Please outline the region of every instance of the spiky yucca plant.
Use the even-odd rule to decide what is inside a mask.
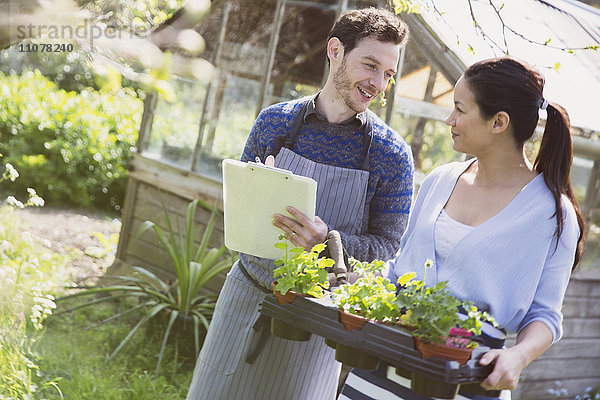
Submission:
[[[169,283],[145,268],[135,266],[136,276],[116,276],[106,277],[111,283],[88,287],[80,287],[81,291],[63,297],[58,301],[99,294],[105,294],[66,310],[69,311],[103,302],[126,298],[135,298],[135,305],[106,319],[102,323],[110,321],[135,312],[139,313],[140,319],[110,355],[109,360],[113,359],[134,334],[146,323],[161,312],[170,314],[164,334],[155,372],[156,377],[159,373],[161,363],[169,336],[176,320],[181,316],[193,323],[196,356],[199,352],[201,327],[207,330],[215,307],[217,296],[201,292],[207,283],[221,272],[230,268],[236,258],[223,246],[214,249],[208,247],[219,211],[202,200],[197,199],[188,204],[184,230],[178,222],[176,230],[163,202],[163,209],[168,229],[167,233],[152,221],[144,221],[133,240],[137,240],[145,231],[152,229],[168,254],[175,271],[176,279],[173,283]],[[195,214],[198,204],[212,212],[199,244],[195,246],[194,239]]]

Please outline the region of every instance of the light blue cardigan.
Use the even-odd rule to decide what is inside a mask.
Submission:
[[[457,245],[440,268],[434,265],[426,274],[428,287],[442,280],[449,280],[448,289],[459,299],[470,300],[481,309],[488,310],[508,332],[517,332],[531,322],[540,321],[547,325],[556,341],[562,336],[562,318],[561,307],[573,262],[579,231],[576,215],[571,202],[564,195],[562,201],[564,220],[564,228],[557,248],[555,236],[556,223],[554,198],[544,182],[543,175],[538,175],[500,212],[468,233]],[[435,260],[434,228],[437,217],[447,202],[459,177],[474,160],[448,164],[435,169],[423,182],[410,215],[409,224],[401,242],[401,249],[395,259],[388,264],[389,274],[393,282],[405,272],[415,271],[419,280],[423,278],[423,264],[427,258]]]

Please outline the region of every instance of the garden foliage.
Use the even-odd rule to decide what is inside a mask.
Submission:
[[[198,354],[201,348],[200,335],[208,330],[218,296],[206,293],[205,289],[207,284],[220,273],[231,268],[236,258],[223,246],[216,248],[209,247],[219,210],[198,198],[189,203],[183,228],[177,219],[172,221],[163,202],[164,217],[169,230],[164,230],[154,222],[148,220],[143,223],[134,239],[135,241],[147,230],[153,230],[161,245],[168,253],[176,275],[175,282],[166,281],[145,268],[133,266],[136,273],[132,276],[105,276],[110,283],[101,283],[96,286],[76,287],[81,290],[58,299],[62,301],[81,298],[87,299],[67,311],[98,305],[103,302],[112,302],[116,300],[134,300],[124,309],[102,322],[118,320],[127,315],[135,315],[140,318],[107,359],[111,361],[138,331],[152,320],[165,314],[169,314],[169,321],[161,339],[162,343],[154,376],[159,376],[161,362],[166,349],[168,339],[178,318],[189,324],[192,331],[194,346],[186,349],[188,353]],[[198,204],[211,212],[210,218],[201,236],[199,244],[195,243],[195,212]],[[96,297],[97,293],[104,296]]]
[[[284,239],[283,235],[280,235],[280,241],[274,245],[283,251],[283,257],[275,261],[276,269],[272,272],[277,281],[275,288],[283,295],[290,291],[308,295],[318,298],[323,297],[323,289],[329,287],[327,268],[333,267],[333,259],[323,257],[319,258],[319,254],[325,249],[326,245],[322,243],[315,245],[309,252],[300,247],[294,247],[290,248],[290,242]]]
[[[79,92],[68,92],[59,88],[38,71],[30,71],[19,75],[7,75],[0,72],[0,153],[4,154],[4,161],[12,164],[24,177],[15,182],[5,182],[0,186],[0,190],[8,190],[19,196],[25,195],[26,188],[35,187],[40,196],[50,204],[67,204],[106,209],[119,210],[123,203],[126,187],[126,166],[137,137],[142,113],[143,104],[133,91],[127,89],[105,92],[89,89]]]
[[[48,385],[55,386],[53,378],[39,377],[38,361],[32,347],[39,338],[39,331],[45,318],[51,314],[55,306],[52,294],[65,278],[66,257],[53,253],[36,242],[30,233],[22,228],[17,217],[9,206],[3,206],[0,210],[0,399],[9,398],[19,399],[24,398],[32,398],[38,390]]]

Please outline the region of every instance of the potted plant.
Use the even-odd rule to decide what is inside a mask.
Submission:
[[[495,322],[488,313],[479,311],[471,302],[463,302],[452,296],[447,288],[448,281],[439,282],[430,287],[425,286],[425,278],[427,271],[434,263],[428,259],[425,263],[425,273],[422,281],[415,280],[416,273],[408,273],[400,277],[398,282],[400,286],[396,300],[397,307],[405,312],[399,319],[400,323],[410,328],[415,342],[415,347],[425,359],[432,356],[464,364],[470,359],[471,353],[478,343],[472,339],[474,335],[480,335],[482,321]],[[448,398],[453,398],[458,390],[458,385],[449,385],[433,381],[417,374],[412,374],[411,386],[415,391],[431,397]],[[462,307],[465,312],[461,318],[458,307]]]
[[[273,283],[273,293],[281,304],[292,303],[297,295],[321,298],[324,294],[323,290],[329,288],[328,275],[326,268],[330,268],[334,263],[332,259],[323,257],[319,258],[320,253],[325,249],[326,245],[322,243],[314,246],[309,252],[300,247],[290,248],[290,243],[281,236],[280,241],[274,245],[283,251],[283,257],[275,261],[277,268],[272,272],[276,279]],[[280,320],[271,319],[271,330],[274,335],[290,340],[303,341],[309,340],[311,333],[295,327]]]
[[[168,322],[163,334],[162,343],[155,372],[156,377],[160,370],[160,366],[169,337],[176,321],[183,320],[183,325],[193,328],[193,334],[196,356],[200,349],[200,335],[202,329],[207,330],[218,296],[201,293],[206,284],[219,273],[230,268],[235,260],[225,247],[215,248],[208,247],[219,211],[202,200],[193,200],[187,208],[184,230],[180,230],[180,223],[175,229],[163,202],[163,210],[168,229],[167,234],[153,221],[145,221],[133,240],[137,240],[147,229],[152,229],[169,256],[174,268],[176,280],[171,283],[160,278],[147,269],[140,267],[133,267],[136,273],[134,276],[122,276],[104,277],[110,279],[111,284],[102,284],[92,287],[79,288],[84,290],[62,297],[60,301],[88,296],[96,298],[71,308],[67,311],[94,305],[102,302],[118,300],[133,300],[128,302],[129,308],[112,316],[103,322],[111,321],[130,314],[139,316],[139,320],[111,354],[107,360],[113,359],[134,334],[148,322],[161,315],[168,315]],[[195,214],[198,204],[211,211],[210,219],[197,246],[194,241]],[[96,294],[104,294],[100,298]]]
[[[441,358],[458,361],[463,365],[468,360],[473,349],[477,346],[477,342],[470,339],[473,334],[477,335],[481,334],[481,321],[495,322],[487,312],[481,312],[470,302],[464,302],[451,295],[447,287],[448,281],[439,282],[430,287],[425,286],[425,280],[427,269],[432,268],[433,262],[428,259],[425,263],[425,272],[423,281],[415,280],[416,273],[407,273],[400,277],[398,282],[400,287],[396,300],[396,306],[404,311],[400,319],[401,323],[412,328],[412,334],[416,339],[417,349],[426,357],[431,355],[422,353],[429,350],[430,345],[435,348],[458,349],[457,356],[440,354]],[[462,319],[458,312],[460,306],[466,311]]]
[[[372,320],[379,322],[386,322],[395,323],[400,315],[396,302],[396,286],[381,275],[384,264],[382,260],[375,260],[369,263],[350,259],[351,264],[360,277],[352,285],[342,285],[333,291],[332,296],[339,309],[339,315],[340,321],[347,330],[361,329],[367,321]],[[377,368],[378,358],[358,351],[348,346],[338,343],[336,347],[336,359],[344,364],[361,369],[373,369]],[[330,340],[327,345],[333,346]]]
[[[400,314],[396,301],[396,286],[387,279],[380,275],[385,262],[379,260],[375,260],[369,263],[350,259],[354,269],[360,276],[352,285],[343,285],[332,291],[334,302],[340,308],[340,321],[348,329],[360,329],[369,319],[381,322],[396,322]],[[360,317],[354,320],[353,316]]]

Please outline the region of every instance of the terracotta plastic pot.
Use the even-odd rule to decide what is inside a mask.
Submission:
[[[272,318],[271,321],[271,333],[276,336],[285,339],[295,341],[307,341],[311,338],[311,333],[279,320]]]
[[[412,332],[416,330],[417,328],[414,326],[401,323],[396,324],[398,325],[403,329],[407,331]]]
[[[339,319],[346,329],[346,330],[361,329],[369,320],[369,319],[356,315],[348,313],[340,309],[339,312]]]
[[[355,348],[338,343],[336,347],[336,360],[348,366],[364,370],[374,370],[377,368],[379,360],[375,357],[357,350]]]
[[[449,384],[421,375],[413,373],[411,377],[411,389],[420,394],[427,397],[443,399],[454,399],[458,393],[460,385],[458,384]]]
[[[414,337],[415,347],[421,354],[423,358],[436,357],[451,361],[456,361],[463,365],[470,359],[473,349],[471,348],[450,347],[443,344],[431,342],[426,342],[417,337]]]
[[[276,284],[277,282],[275,281],[273,282],[272,283],[272,287],[274,296],[275,296],[280,304],[289,304],[293,302],[297,296],[302,296],[307,297],[303,294],[302,294],[292,291],[288,291],[285,295],[281,294],[281,292],[275,289]]]

